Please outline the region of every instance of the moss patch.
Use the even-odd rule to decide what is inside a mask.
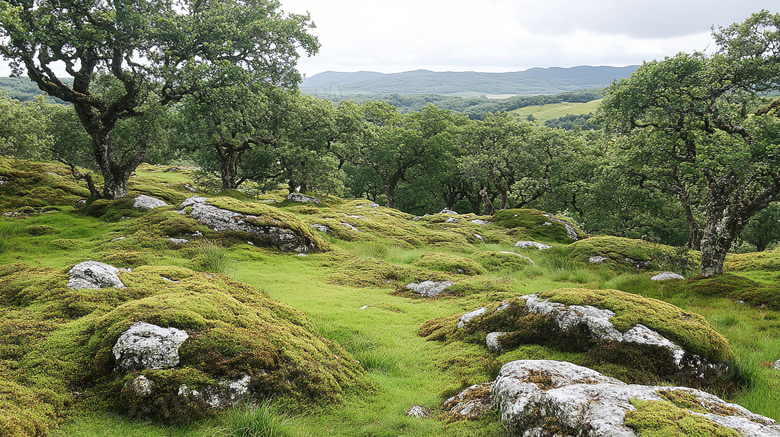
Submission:
[[[6,305],[0,315],[0,380],[8,390],[0,398],[0,404],[11,401],[31,417],[29,423],[45,428],[53,426],[73,406],[71,392],[81,391],[90,408],[112,408],[131,415],[148,410],[150,418],[180,420],[200,416],[204,411],[195,407],[175,412],[158,407],[171,404],[181,383],[196,391],[221,378],[236,379],[244,375],[251,376],[252,394],[258,397],[279,396],[305,403],[337,402],[352,387],[365,386],[360,365],[337,344],[314,335],[312,325],[302,313],[269,298],[252,287],[219,275],[200,273],[177,267],[142,267],[120,275],[127,289],[72,290],[65,287],[67,280],[66,270],[36,269],[22,265],[0,266],[0,299]],[[116,364],[111,349],[122,332],[138,321],[186,330],[190,336],[179,351],[181,360],[177,368],[153,371],[139,369],[128,375],[114,371]],[[153,393],[142,399],[124,385],[138,373],[153,381]],[[0,422],[9,420],[5,412],[17,410],[1,409]]]
[[[773,284],[763,284],[743,276],[732,273],[728,273],[711,277],[696,276],[680,286],[685,290],[701,296],[714,297],[725,297],[759,306],[765,306],[776,310],[780,309],[780,286]]]
[[[591,257],[597,256],[605,258],[600,264],[618,268],[622,270],[636,271],[637,268],[648,269],[654,268],[673,271],[679,273],[684,274],[699,262],[699,252],[681,251],[672,247],[648,242],[642,240],[608,236],[598,236],[575,242],[565,248],[569,257],[573,260],[581,263],[588,264]]]
[[[511,252],[500,252],[493,251],[489,252],[483,252],[477,255],[478,262],[488,271],[503,272],[509,272],[521,270],[528,266],[533,264],[533,261],[522,255]]]
[[[625,418],[625,425],[635,430],[640,437],[661,437],[694,436],[739,437],[741,434],[732,429],[724,427],[704,417],[693,414],[688,410],[680,407],[671,402],[661,401],[645,401],[632,398],[631,403],[637,410],[627,412]]]

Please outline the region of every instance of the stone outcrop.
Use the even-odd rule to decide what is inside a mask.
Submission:
[[[686,279],[682,276],[678,274],[671,272],[662,272],[652,277],[651,280],[658,281],[672,280],[674,279],[681,280]]]
[[[168,204],[162,200],[150,196],[144,195],[140,195],[134,199],[134,207],[145,210],[151,210],[158,207],[168,206]]]
[[[670,354],[678,371],[683,372],[692,377],[722,377],[729,371],[729,365],[721,363],[711,363],[702,357],[687,352],[682,348],[653,330],[641,324],[637,324],[625,332],[621,332],[615,328],[611,320],[616,315],[613,311],[586,305],[566,305],[541,299],[536,295],[528,295],[520,297],[526,301],[526,308],[532,313],[553,316],[559,328],[563,331],[571,331],[585,325],[589,334],[593,340],[605,340],[654,347],[667,350]]]
[[[186,384],[182,384],[179,388],[177,394],[183,400],[193,401],[199,403],[203,403],[210,408],[216,408],[232,406],[249,397],[249,385],[251,378],[248,374],[236,380],[230,380],[224,379],[217,382],[216,384],[207,386],[200,390],[192,390]]]
[[[746,436],[780,436],[780,425],[772,419],[754,414],[740,406],[728,403],[711,394],[685,387],[630,385],[590,369],[565,362],[545,360],[520,360],[505,364],[494,382],[489,385],[489,394],[482,394],[482,408],[475,408],[474,396],[468,395],[475,390],[474,386],[445,402],[444,407],[452,414],[467,418],[483,417],[487,412],[484,406],[488,398],[490,407],[498,409],[502,421],[513,435],[534,436],[576,436],[637,437],[639,429],[651,431],[663,426],[680,426],[675,435],[686,435],[686,427],[697,427],[698,435],[713,435],[714,430],[727,428]],[[675,419],[663,422],[663,413],[673,411]]]
[[[320,200],[316,198],[293,192],[294,193],[289,193],[286,199],[288,201],[302,203],[308,203],[321,204]]]
[[[274,246],[282,251],[302,253],[306,253],[315,248],[315,243],[309,238],[284,227],[260,224],[257,216],[240,213],[216,207],[207,203],[207,199],[200,197],[194,197],[184,201],[181,205],[185,212],[190,208],[189,215],[194,218],[200,223],[218,232],[230,231],[245,232],[251,234],[261,245]]]
[[[126,370],[138,367],[155,370],[175,367],[179,362],[179,349],[183,343],[189,336],[185,331],[174,328],[165,328],[144,322],[136,322],[120,336],[112,350],[119,367]]]
[[[564,226],[567,233],[567,237],[573,241],[578,241],[579,239],[577,231],[575,227],[569,223],[563,220],[559,219],[554,216],[550,214],[544,214],[548,219],[552,221],[560,224]],[[547,222],[542,225],[550,226],[553,223]]]
[[[531,241],[519,241],[513,246],[521,248],[535,248],[539,250],[543,250],[550,249],[552,246],[543,243]]]
[[[406,288],[416,292],[425,297],[434,297],[440,295],[444,290],[453,285],[453,283],[448,281],[432,281],[428,280],[420,283],[413,283],[407,284]]]
[[[73,289],[94,289],[114,287],[115,288],[125,288],[125,286],[117,275],[118,272],[130,272],[130,269],[120,269],[105,263],[94,261],[85,261],[74,266],[69,272],[69,281],[66,286]]]

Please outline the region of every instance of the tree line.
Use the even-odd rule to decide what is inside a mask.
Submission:
[[[489,215],[499,209],[529,207],[567,214],[589,231],[651,239],[702,250],[702,274],[721,274],[726,253],[740,237],[750,238],[751,218],[769,213],[780,189],[780,120],[776,114],[780,103],[765,96],[780,89],[780,15],[761,10],[745,21],[713,32],[718,48],[715,54],[685,53],[643,64],[635,74],[606,88],[599,114],[589,121],[603,130],[568,130],[515,122],[503,111],[477,119],[429,104],[420,110],[404,113],[385,101],[333,103],[296,92],[300,77],[294,66],[301,53],[314,54],[320,48],[308,16],[283,13],[277,0],[179,1],[176,8],[168,2],[127,1],[120,4],[79,0],[64,8],[59,1],[10,1],[0,2],[0,51],[18,74],[27,74],[43,91],[73,105],[55,107],[41,99],[24,103],[3,99],[3,154],[33,158],[54,157],[68,164],[95,197],[115,199],[127,194],[127,180],[141,162],[186,159],[218,178],[220,190],[236,189],[244,184],[363,197],[418,215],[446,208]],[[54,64],[63,65],[72,82],[59,79]]]

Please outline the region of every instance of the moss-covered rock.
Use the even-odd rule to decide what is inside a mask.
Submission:
[[[126,289],[74,290],[65,286],[68,280],[65,270],[37,269],[21,265],[0,267],[0,301],[18,310],[0,312],[0,344],[17,346],[0,348],[0,380],[9,387],[24,387],[0,397],[0,404],[5,399],[36,399],[27,407],[20,403],[26,414],[39,418],[43,428],[53,426],[71,407],[71,391],[84,392],[92,407],[114,409],[131,415],[146,414],[150,419],[187,420],[209,412],[195,400],[182,400],[178,410],[170,408],[182,384],[197,392],[218,386],[219,381],[250,377],[249,390],[252,397],[278,396],[304,403],[336,402],[351,388],[364,385],[360,365],[337,344],[313,334],[313,326],[303,314],[266,296],[252,287],[219,275],[199,273],[182,267],[142,267],[120,274]],[[129,373],[118,370],[112,348],[121,334],[138,321],[185,330],[189,336],[179,349],[180,361],[176,368],[155,370],[137,369]],[[128,383],[141,375],[152,383],[149,393],[141,394]],[[12,328],[21,323],[42,328],[21,330]],[[38,435],[21,432],[13,435]]]
[[[595,364],[613,363],[636,371],[623,373],[637,382],[645,383],[669,379],[681,384],[697,386],[722,386],[732,384],[723,379],[727,372],[729,363],[733,362],[734,354],[730,344],[702,316],[688,313],[673,305],[664,302],[614,290],[560,289],[486,305],[470,313],[427,321],[417,332],[430,340],[462,341],[485,344],[488,334],[493,333],[499,349],[506,351],[525,344],[539,344],[563,351],[584,353],[588,361]],[[553,303],[549,308],[537,309],[540,299]]]
[[[519,271],[530,265],[536,264],[529,258],[523,255],[514,252],[502,251],[490,251],[488,252],[483,252],[477,255],[478,262],[486,269],[490,271],[504,272],[505,271]]]
[[[516,238],[555,243],[568,243],[587,238],[586,234],[566,220],[536,209],[509,209],[500,211],[495,214],[494,220],[497,225],[509,229],[514,229]]]
[[[701,296],[714,297],[726,297],[738,301],[758,306],[768,307],[776,310],[780,309],[780,286],[773,284],[764,284],[737,274],[725,273],[725,274],[708,277],[700,276],[695,276],[679,286],[683,290],[691,292]]]
[[[643,240],[609,236],[598,236],[575,242],[565,248],[572,260],[585,264],[602,264],[624,270],[650,269],[654,268],[684,274],[692,270],[694,266],[698,265],[700,256],[698,252],[677,249],[669,246],[648,242]]]

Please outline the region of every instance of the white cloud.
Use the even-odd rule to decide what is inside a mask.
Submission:
[[[629,65],[673,55],[681,51],[690,52],[711,47],[710,29],[713,24],[723,26],[742,21],[766,3],[755,0],[654,0],[592,0],[588,1],[556,0],[535,1],[525,0],[369,0],[281,0],[283,9],[289,13],[309,13],[318,27],[311,32],[319,37],[322,47],[316,56],[299,60],[299,69],[309,76],[326,70],[398,72],[419,69],[439,71],[516,71],[534,67],[590,65]],[[7,74],[7,70],[0,66],[0,74]]]

